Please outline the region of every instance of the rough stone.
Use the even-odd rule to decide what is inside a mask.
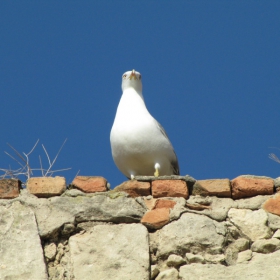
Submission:
[[[271,238],[273,239],[264,239],[255,241],[252,245],[251,248],[252,251],[255,252],[266,254],[276,251],[280,249],[280,240],[275,238]]]
[[[260,209],[256,211],[254,211],[247,209],[237,209],[233,208],[229,210],[228,215],[230,221],[240,229],[242,233],[253,241],[264,238],[269,238],[271,237],[273,233],[270,228],[266,225],[268,220],[267,214],[264,210]]]
[[[55,257],[57,252],[57,248],[56,244],[52,242],[52,243],[45,245],[44,250],[44,256],[48,259],[46,260],[50,261],[54,260]]]
[[[179,197],[188,198],[189,194],[188,195],[188,190],[186,182],[181,180],[155,180],[157,181],[152,181],[152,193],[153,197],[157,198],[164,197]]]
[[[171,254],[177,254],[181,255],[187,252],[193,253],[195,254],[204,251],[208,252],[211,248],[219,246],[221,247],[225,240],[223,236],[217,233],[215,225],[213,221],[209,218],[205,216],[191,213],[184,213],[179,220],[173,222],[165,226],[159,231],[158,236],[158,247],[157,256],[163,258],[167,258]]]
[[[237,265],[239,263],[243,263],[248,261],[251,260],[252,256],[252,251],[250,250],[246,250],[238,253],[237,262],[236,261]]]
[[[237,248],[233,247],[234,246],[229,246],[225,251],[225,261],[227,265],[232,265],[236,264],[236,263],[238,256],[238,252]]]
[[[74,233],[75,227],[76,226],[72,223],[65,223],[62,228],[61,233],[63,235],[70,235],[73,231]]]
[[[44,238],[55,237],[64,224],[69,223],[75,223],[75,216],[70,213],[67,209],[64,210],[59,207],[54,206],[49,199],[42,199],[44,198],[39,199],[27,198],[24,203],[32,208],[35,214],[38,227],[39,235]],[[73,207],[72,201],[73,201],[77,198],[65,198],[69,201],[67,206],[69,209]],[[57,199],[63,201],[63,197],[57,197]]]
[[[227,228],[228,233],[227,240],[228,238],[228,242],[234,242],[234,241],[242,236],[242,232],[232,223],[229,221],[225,221],[225,224]]]
[[[104,177],[94,176],[76,176],[73,181],[72,184],[74,187],[86,193],[104,192],[108,190],[107,185],[107,181]]]
[[[113,222],[116,223],[128,223],[139,222],[146,210],[136,202],[133,198],[129,198],[124,196],[119,196],[112,198],[106,193],[101,193],[92,197],[78,197],[74,198],[64,197],[55,197],[50,199],[52,207],[56,207],[58,209],[62,211],[68,212],[75,217],[75,221],[79,222],[96,220],[95,221]]]
[[[265,196],[259,195],[254,197],[241,199],[236,200],[236,206],[235,208],[241,209],[245,209],[256,210],[260,209],[262,205],[267,199],[271,197],[272,196]]]
[[[153,199],[152,196],[148,196],[143,199],[144,201],[145,207],[150,210],[154,209],[155,204],[157,200],[158,199]]]
[[[15,199],[26,205],[31,207],[35,214],[40,236],[46,238],[53,236],[58,232],[63,229],[65,224],[70,224],[81,223],[87,221],[109,222],[118,223],[130,223],[139,222],[146,211],[143,207],[132,198],[126,197],[124,193],[119,193],[119,196],[115,196],[111,197],[109,192],[104,192],[95,194],[92,196],[86,195],[74,197],[65,196],[53,197],[48,199],[42,198],[38,198],[32,195],[21,196]]]
[[[150,257],[150,263],[154,265],[157,264],[157,260],[158,261],[155,255],[153,254],[151,254]]]
[[[250,243],[249,245],[249,240],[244,238],[240,238],[238,239],[233,243],[229,246],[236,248],[238,252],[244,251],[248,249],[249,249]]]
[[[142,182],[135,180],[130,180],[124,182],[120,185],[115,188],[114,191],[123,191],[129,194],[129,196],[134,197],[143,196],[147,196],[151,195],[151,187],[149,182]]]
[[[231,197],[231,188],[229,179],[212,179],[208,180],[200,180],[196,181],[193,187],[192,195],[212,196],[223,197]]]
[[[71,260],[73,264],[73,272],[75,280],[83,280],[92,279],[94,274],[95,279],[121,279],[125,280],[132,279],[147,280],[150,278],[149,263],[149,256],[148,233],[146,228],[140,224],[131,224],[125,225],[98,225],[94,227],[92,231],[72,236],[69,240],[69,244],[71,256]]]
[[[205,254],[204,258],[206,262],[211,263],[217,264],[222,263],[226,262],[225,261],[225,255],[223,254],[211,255],[213,254]]]
[[[233,265],[237,263],[239,252],[249,249],[250,243],[249,245],[249,240],[248,240],[244,238],[239,238],[229,245],[227,249],[226,247],[225,254],[225,260],[228,266],[229,265]]]
[[[187,201],[188,203],[193,204],[200,204],[210,206],[210,208],[199,211],[195,210],[188,210],[185,212],[197,213],[205,215],[217,221],[224,221],[227,217],[227,216],[229,209],[235,206],[235,202],[230,198],[223,198],[213,197],[191,196]],[[172,215],[172,210],[171,213]]]
[[[186,204],[186,200],[184,198],[180,197],[178,198],[171,198],[177,203],[174,206],[174,208],[170,208],[170,221],[176,220],[180,218],[180,217],[183,213],[187,212],[187,210],[185,206]]]
[[[253,256],[252,260],[247,263],[242,263],[232,266],[227,267],[222,265],[210,264],[192,264],[181,266],[179,271],[179,275],[182,280],[196,279],[211,280],[215,279],[216,280],[246,280],[250,279],[267,280],[274,280],[279,278],[280,255],[280,251],[278,251],[273,253],[265,255],[261,254],[257,254]]]
[[[280,239],[280,230],[278,229],[274,234],[272,237],[272,238],[276,238]]]
[[[163,227],[164,225],[168,224],[170,219],[169,214],[170,210],[167,208],[157,208],[159,209],[154,209],[149,211],[145,213],[141,220],[141,223],[150,229],[159,229]]]
[[[204,264],[205,262],[205,260],[203,256],[197,254],[197,255],[190,253],[186,253],[186,256],[185,254],[188,263],[199,263]]]
[[[72,197],[83,196],[87,196],[87,194],[77,189],[68,189],[60,196],[65,197],[63,196]]]
[[[215,224],[217,234],[225,236],[227,232],[227,230],[225,222],[220,222],[220,223],[214,220],[213,219],[214,226]],[[215,250],[218,248],[220,249],[218,250],[222,250],[222,248],[220,247],[214,247],[212,248],[211,249],[212,252],[215,248]],[[212,253],[215,254],[217,253]]]
[[[65,279],[65,275],[66,271],[65,271],[64,267],[63,267],[59,265],[55,266],[57,267],[50,267],[48,271],[49,275],[49,280]],[[67,278],[70,279],[70,278],[71,277]]]
[[[28,180],[26,184],[27,188],[28,191],[32,194],[37,196],[38,197],[44,198],[61,195],[66,189],[66,179],[63,177],[55,176],[57,177],[33,177],[29,179]]]
[[[268,215],[268,224],[271,229],[274,230],[280,229],[280,216],[269,213],[267,213]]]
[[[274,183],[272,179],[268,178],[259,178],[257,177],[253,178],[241,176],[239,176],[231,181],[232,189],[232,195],[233,199],[237,199],[241,198],[250,197],[258,195],[269,195],[273,194],[274,190]]]
[[[280,216],[280,195],[278,192],[274,197],[267,200],[263,205],[263,209],[273,214]]]
[[[25,237],[12,242],[16,243],[17,250],[21,250],[19,246],[26,238],[22,232],[26,230],[29,236],[29,223],[25,223],[26,208],[28,212],[28,219],[33,216],[37,237],[40,241],[35,243],[35,247],[39,245],[43,265],[43,269],[48,270],[49,280],[68,279],[84,279],[87,272],[95,269],[93,265],[98,265],[100,260],[103,266],[100,270],[108,270],[107,274],[113,275],[111,279],[118,279],[118,273],[123,273],[122,262],[114,263],[118,255],[125,263],[124,267],[130,266],[132,272],[126,273],[127,277],[122,275],[120,279],[131,280],[138,272],[134,270],[134,263],[127,263],[126,259],[135,256],[134,260],[138,262],[137,253],[143,242],[136,240],[138,246],[126,239],[126,234],[134,238],[139,234],[139,230],[126,231],[122,227],[134,225],[142,227],[149,238],[144,242],[147,265],[139,264],[138,268],[146,273],[145,279],[154,279],[158,277],[165,279],[234,279],[238,280],[259,279],[278,279],[280,263],[280,216],[267,212],[261,208],[271,195],[235,200],[228,198],[193,196],[187,201],[182,197],[161,198],[155,199],[151,196],[131,198],[124,192],[113,192],[85,193],[75,189],[65,191],[63,195],[50,198],[39,198],[29,193],[26,189],[22,189],[18,197],[11,199],[0,199],[0,279],[48,279],[35,274],[36,278],[25,272],[29,269],[25,261],[21,261],[21,251],[13,254],[13,258],[18,262],[17,273],[7,277],[2,273],[7,271],[6,262],[11,266],[15,266],[14,259],[5,260],[8,253],[2,254],[6,240],[1,239],[1,229],[6,229],[7,224],[11,223],[12,233],[5,233],[5,238],[10,235],[18,238]],[[157,230],[151,227],[150,234],[139,222],[148,209],[167,211],[169,215],[169,223]],[[115,242],[125,247],[124,254],[119,254],[123,249],[110,244]],[[71,234],[74,239],[74,247],[68,245],[68,239]],[[107,266],[107,258],[110,254],[114,255]],[[181,266],[179,278],[176,270]],[[191,272],[191,276],[185,274],[187,269]],[[95,254],[105,248],[105,252]],[[15,207],[18,215],[14,215],[15,209],[11,211]],[[111,241],[106,249],[107,240]],[[103,279],[110,279],[106,274]],[[8,221],[11,216],[14,222]],[[184,266],[184,262],[188,262],[188,266]],[[40,270],[40,266],[36,266],[36,270]],[[38,235],[38,231],[41,237],[41,243]],[[82,243],[85,236],[87,241]],[[249,247],[252,240],[253,246]],[[23,224],[18,225],[18,221]],[[119,230],[114,229],[119,226]],[[85,255],[81,256],[85,250]]]
[[[276,187],[280,187],[280,177],[278,177],[274,179],[275,188]]]
[[[18,197],[20,192],[21,185],[21,181],[16,179],[0,179],[0,199],[10,199]]]
[[[19,279],[23,280],[38,279],[48,279],[46,268],[43,256],[43,251],[41,245],[41,241],[38,234],[36,222],[34,214],[30,208],[22,205],[18,201],[7,207],[0,207],[0,214],[1,218],[0,227],[0,279]]]
[[[159,270],[157,265],[151,265],[151,279],[153,279],[159,274],[160,270]]]
[[[159,274],[156,278],[156,280],[174,280],[178,279],[179,274],[177,270],[174,268],[170,268],[172,269],[165,270],[159,273]]]
[[[181,265],[186,263],[186,262],[181,256],[173,254],[171,254],[168,258],[166,264],[168,265],[166,266],[173,267],[179,267]]]

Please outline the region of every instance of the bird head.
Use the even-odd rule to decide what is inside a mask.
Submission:
[[[128,88],[132,88],[136,90],[138,92],[142,92],[142,87],[141,74],[133,69],[132,71],[128,71],[123,74],[122,79],[122,89],[123,91]]]

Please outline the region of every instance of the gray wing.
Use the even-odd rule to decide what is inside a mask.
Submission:
[[[172,145],[166,132],[162,126],[159,122],[155,120],[161,132],[164,136],[169,142],[172,147],[174,155],[174,159],[171,161],[171,165],[173,170],[174,175],[180,175],[180,170],[178,161],[177,156]]]

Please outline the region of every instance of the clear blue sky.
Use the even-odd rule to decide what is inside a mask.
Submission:
[[[126,71],[135,69],[142,74],[143,92],[147,106],[152,115],[165,127],[178,156],[182,176],[188,174],[197,179],[218,178],[232,178],[244,174],[264,175],[275,178],[280,176],[280,165],[268,158],[270,152],[280,155],[280,150],[268,148],[280,146],[280,1],[40,1],[0,1],[0,85],[1,107],[0,168],[19,167],[3,151],[12,152],[6,143],[10,143],[20,152],[28,152],[37,140],[44,144],[53,159],[64,140],[68,139],[53,169],[72,167],[72,171],[66,171],[58,174],[66,177],[69,184],[80,169],[80,175],[104,176],[113,187],[126,180],[114,164],[111,154],[109,135],[121,94],[121,76]],[[39,167],[38,155],[45,156],[39,145],[30,158],[31,168]]]

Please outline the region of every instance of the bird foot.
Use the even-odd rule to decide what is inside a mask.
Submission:
[[[157,162],[155,165],[155,170],[154,175],[155,177],[159,177],[159,170],[160,166]]]
[[[154,176],[157,177],[159,177],[159,170],[157,168],[155,172],[154,171]]]

